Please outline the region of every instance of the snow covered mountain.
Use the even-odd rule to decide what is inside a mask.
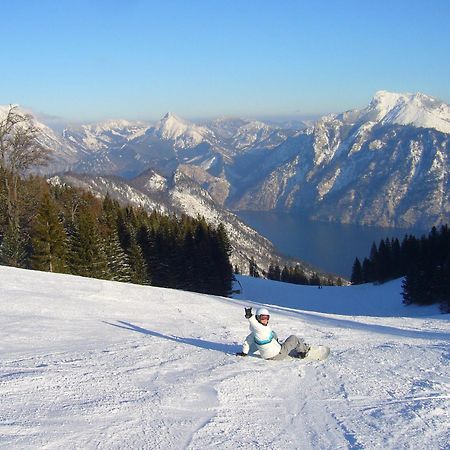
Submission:
[[[205,188],[216,202],[234,210],[273,210],[298,211],[315,219],[370,225],[427,228],[450,220],[449,151],[450,121],[450,106],[436,99],[422,94],[402,94],[379,91],[366,108],[321,117],[311,128],[295,131],[274,127],[261,122],[221,118],[198,126],[168,114],[156,125],[148,128],[144,134],[105,151],[102,159],[95,155],[95,165],[88,156],[77,166],[77,170],[96,173],[114,173],[127,176],[136,176],[145,167],[152,167],[167,176],[183,166],[183,172]]]
[[[224,162],[231,163],[233,154],[244,152],[255,146],[274,146],[285,140],[286,132],[280,131],[280,127],[270,126],[257,121],[249,121],[238,119],[223,119],[198,125],[180,118],[169,112],[157,124],[133,123],[124,121],[85,126],[77,129],[66,129],[63,136],[78,147],[85,155],[71,168],[75,171],[85,173],[112,174],[132,178],[150,167],[169,175],[181,164],[191,164],[219,174],[222,169]]]
[[[434,307],[406,307],[401,303],[400,280],[378,286],[325,287],[320,289],[239,277],[244,293],[233,299],[160,288],[18,269],[0,266],[0,383],[1,413],[0,441],[3,448],[158,449],[249,449],[317,450],[342,449],[446,449],[450,440],[449,320]],[[320,363],[297,360],[265,361],[258,356],[241,358],[235,356],[248,332],[248,322],[243,318],[244,307],[256,307],[265,304],[271,311],[270,324],[282,340],[294,333],[311,343],[331,346],[331,354],[327,361]]]
[[[132,122],[124,120],[115,120],[93,124],[83,125],[76,128],[66,128],[63,132],[63,138],[78,150],[80,158],[71,165],[70,170],[74,170],[82,173],[111,174],[119,173],[123,170],[126,171],[128,166],[134,163],[140,165],[134,154],[127,155],[131,162],[127,162],[122,161],[122,150],[127,144],[131,140],[139,139],[146,132],[150,125],[144,122]]]
[[[361,111],[360,120],[367,122],[371,121],[380,123],[384,125],[388,124],[411,125],[415,127],[427,128],[431,128],[444,133],[450,133],[450,106],[442,102],[435,98],[420,93],[412,94],[404,94],[392,93],[385,91],[379,91],[375,95],[369,107]]]
[[[141,122],[131,122],[124,120],[111,120],[94,124],[82,125],[78,128],[66,128],[63,132],[63,137],[67,140],[71,142],[85,153],[93,153],[107,150],[114,146],[122,144],[130,140],[138,137],[145,133],[149,126],[148,124]]]
[[[169,141],[173,141],[174,147],[181,150],[182,149],[194,148],[203,142],[208,142],[213,140],[214,136],[208,128],[190,123],[178,117],[174,113],[169,112],[153,127],[149,129],[147,136],[152,137],[156,137],[162,140]]]
[[[449,159],[450,123],[449,106],[423,94],[392,94],[382,91],[377,94],[367,108],[323,117],[312,127],[299,133],[270,151],[262,149],[254,153],[251,158],[242,157],[234,169],[240,180],[241,189],[234,189],[234,194],[227,201],[227,205],[235,209],[271,210],[275,209],[296,210],[317,219],[371,225],[408,227],[413,226],[426,228],[450,220],[450,187],[449,180],[450,166]],[[258,162],[258,171],[250,170]]]

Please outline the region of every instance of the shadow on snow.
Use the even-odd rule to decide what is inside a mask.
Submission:
[[[355,320],[332,317],[324,317],[317,313],[305,311],[294,311],[290,310],[289,312],[299,316],[309,325],[314,324],[327,328],[334,327],[338,328],[351,329],[373,333],[397,336],[415,339],[421,339],[441,341],[450,341],[450,334],[444,330],[432,331],[433,330],[411,329],[402,328],[381,324],[375,324],[360,322],[355,317]],[[269,305],[273,310],[284,311],[290,309]]]
[[[148,335],[159,338],[161,338],[178,343],[190,345],[204,349],[219,351],[228,354],[234,354],[240,350],[241,346],[236,344],[228,344],[215,342],[194,338],[188,338],[171,335],[167,335],[140,327],[136,325],[123,321],[118,321],[117,324],[104,321],[104,323],[115,327]]]

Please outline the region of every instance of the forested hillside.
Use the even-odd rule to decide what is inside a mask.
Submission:
[[[186,216],[180,218],[163,214],[156,211],[150,214],[141,209],[121,206],[107,196],[102,201],[85,192],[68,187],[49,186],[43,179],[35,177],[17,181],[18,197],[15,205],[18,217],[18,227],[13,226],[4,208],[0,212],[1,239],[0,250],[1,263],[6,265],[106,279],[182,289],[228,296],[231,289],[232,270],[229,260],[230,247],[225,230],[221,224],[217,229],[210,226],[201,218],[194,219]],[[9,175],[3,171],[1,175],[2,187]],[[3,199],[6,194],[2,188]]]

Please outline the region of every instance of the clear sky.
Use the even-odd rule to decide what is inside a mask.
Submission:
[[[0,104],[18,103],[36,112],[78,121],[102,120],[107,118],[158,119],[168,111],[190,119],[225,115],[248,117],[310,115],[347,110],[367,105],[377,90],[401,92],[423,92],[450,103],[450,0],[444,0],[193,0],[16,0],[1,2],[0,69]]]

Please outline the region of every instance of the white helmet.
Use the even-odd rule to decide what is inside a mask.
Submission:
[[[270,316],[270,315],[269,311],[265,308],[258,308],[256,311],[255,317],[256,316],[266,315]]]

